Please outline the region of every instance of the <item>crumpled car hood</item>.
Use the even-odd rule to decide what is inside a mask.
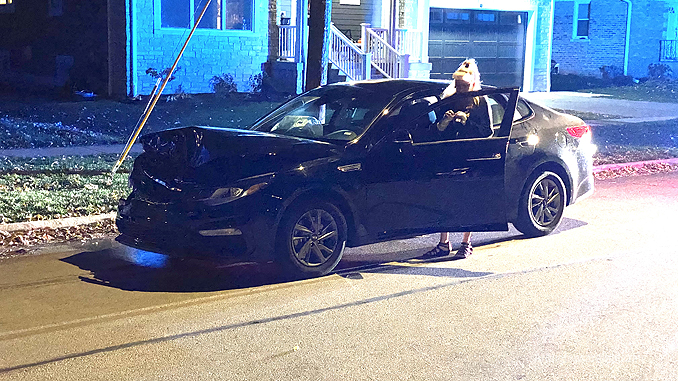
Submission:
[[[179,190],[191,187],[222,186],[247,177],[290,170],[306,162],[338,155],[340,147],[330,143],[254,131],[224,128],[202,127],[184,127],[145,135],[140,139],[145,151],[135,161],[132,178],[148,177],[170,189]]]

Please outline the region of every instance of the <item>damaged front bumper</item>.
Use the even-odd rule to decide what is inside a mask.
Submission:
[[[232,205],[213,207],[200,202],[177,202],[163,203],[148,201],[133,195],[119,201],[116,224],[120,233],[116,240],[125,245],[139,249],[179,257],[214,257],[233,262],[272,259],[275,232],[274,223],[275,218],[263,213],[258,213],[257,200],[248,200],[236,206]]]

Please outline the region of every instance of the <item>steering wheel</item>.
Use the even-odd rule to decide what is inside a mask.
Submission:
[[[346,129],[341,129],[343,130],[338,130],[327,135],[325,137],[329,139],[345,140],[348,141],[352,140],[357,137],[356,133],[350,130]]]

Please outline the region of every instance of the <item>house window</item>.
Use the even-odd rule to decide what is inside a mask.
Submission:
[[[252,30],[253,8],[253,0],[212,0],[197,28],[219,30]],[[161,0],[161,6],[160,15],[162,28],[192,28],[203,9],[207,0]]]
[[[574,37],[580,39],[585,39],[589,37],[590,15],[590,1],[575,1],[574,20]]]
[[[13,13],[14,11],[14,7],[13,0],[0,0],[0,13]]]

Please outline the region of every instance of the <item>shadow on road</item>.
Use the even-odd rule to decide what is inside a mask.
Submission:
[[[61,260],[91,273],[91,276],[79,276],[83,282],[132,291],[157,292],[206,292],[250,288],[273,284],[278,284],[299,280],[282,273],[274,263],[251,263],[225,266],[217,260],[193,259],[175,259],[164,255],[131,248],[115,243],[111,247],[101,250],[81,252]],[[335,271],[338,275],[350,278],[357,276],[361,273],[387,271],[403,274],[426,275],[442,277],[476,277],[490,275],[486,273],[475,273],[456,268],[439,269],[422,266],[412,266],[451,260],[451,256],[427,260],[415,259],[437,243],[437,235],[433,234],[406,240],[399,240],[349,249]],[[508,232],[498,232],[475,233],[472,239],[474,246],[479,247],[526,238],[514,229]],[[573,219],[564,218],[560,226],[553,234],[585,226],[586,222]],[[458,239],[453,235],[452,240],[455,249],[458,248]]]
[[[85,282],[131,291],[158,292],[205,292],[247,288],[290,281],[289,277],[285,277],[271,264],[245,264],[225,267],[216,261],[186,259],[182,260],[170,258],[164,255],[133,249],[119,245],[113,248],[97,251],[83,252],[61,260],[91,273],[91,277],[80,276],[80,279]]]

